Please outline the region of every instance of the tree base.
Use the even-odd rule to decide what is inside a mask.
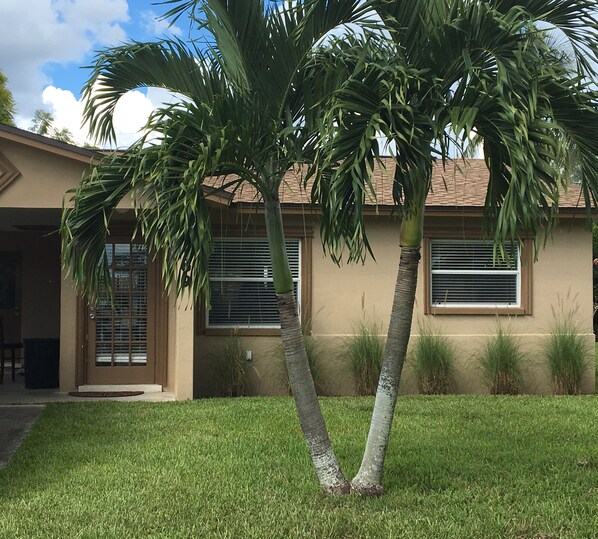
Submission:
[[[342,496],[350,494],[351,490],[352,490],[351,486],[348,481],[342,483],[338,483],[334,485],[330,485],[322,486],[322,489],[325,495],[330,496]]]
[[[351,491],[361,497],[381,497],[384,493],[384,487],[380,484],[373,484],[357,482],[353,481],[351,484]]]

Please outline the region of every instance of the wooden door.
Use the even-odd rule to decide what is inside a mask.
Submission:
[[[100,292],[96,305],[88,308],[88,333],[87,384],[150,384],[155,382],[156,341],[155,312],[156,265],[149,258],[146,246],[139,243],[115,242],[106,244],[106,250],[113,293],[112,301],[107,292]]]
[[[3,325],[5,340],[8,342],[21,342],[21,254],[17,252],[0,252],[0,315],[3,319]]]

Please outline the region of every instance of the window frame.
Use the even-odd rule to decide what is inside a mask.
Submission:
[[[312,257],[312,246],[313,232],[311,226],[285,226],[285,240],[299,240],[299,274],[298,279],[299,315],[303,324],[307,323],[311,316],[311,279]],[[208,336],[229,336],[232,331],[241,336],[279,336],[281,332],[280,326],[244,326],[212,327],[208,326],[208,314],[204,302],[201,301],[196,333]],[[234,227],[226,227],[226,234],[218,237],[218,239],[227,239],[267,240],[265,227],[254,227],[251,231]]]
[[[440,232],[425,235],[423,243],[424,302],[424,313],[428,315],[527,315],[532,315],[532,252],[533,248],[532,241],[525,237],[519,246],[519,263],[517,295],[519,299],[518,305],[434,305],[432,301],[432,283],[431,250],[433,241],[485,241],[479,232],[470,231],[466,232],[458,235]]]

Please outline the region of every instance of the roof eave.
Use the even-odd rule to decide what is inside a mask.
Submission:
[[[99,150],[92,150],[63,142],[21,129],[0,123],[0,139],[2,139],[18,143],[44,151],[88,164],[97,162],[103,156]]]

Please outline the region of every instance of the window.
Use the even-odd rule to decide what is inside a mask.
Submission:
[[[429,313],[487,313],[506,312],[517,314],[526,314],[528,301],[527,294],[529,287],[527,282],[529,271],[529,263],[525,275],[522,270],[522,248],[517,244],[504,244],[506,260],[494,256],[493,243],[479,240],[432,239],[427,241],[427,272],[426,301]]]
[[[211,307],[206,316],[206,328],[280,328],[277,304],[274,288],[268,243],[266,239],[241,238],[222,238],[214,240],[214,250],[211,256],[209,265],[211,294]],[[298,306],[301,295],[301,281],[300,277],[301,259],[301,241],[297,239],[288,239],[286,243],[287,254],[293,279],[295,296]]]
[[[113,299],[101,289],[95,309],[92,330],[95,331],[95,366],[146,366],[148,362],[148,248],[142,244],[118,243],[108,243],[105,248],[113,292]]]

